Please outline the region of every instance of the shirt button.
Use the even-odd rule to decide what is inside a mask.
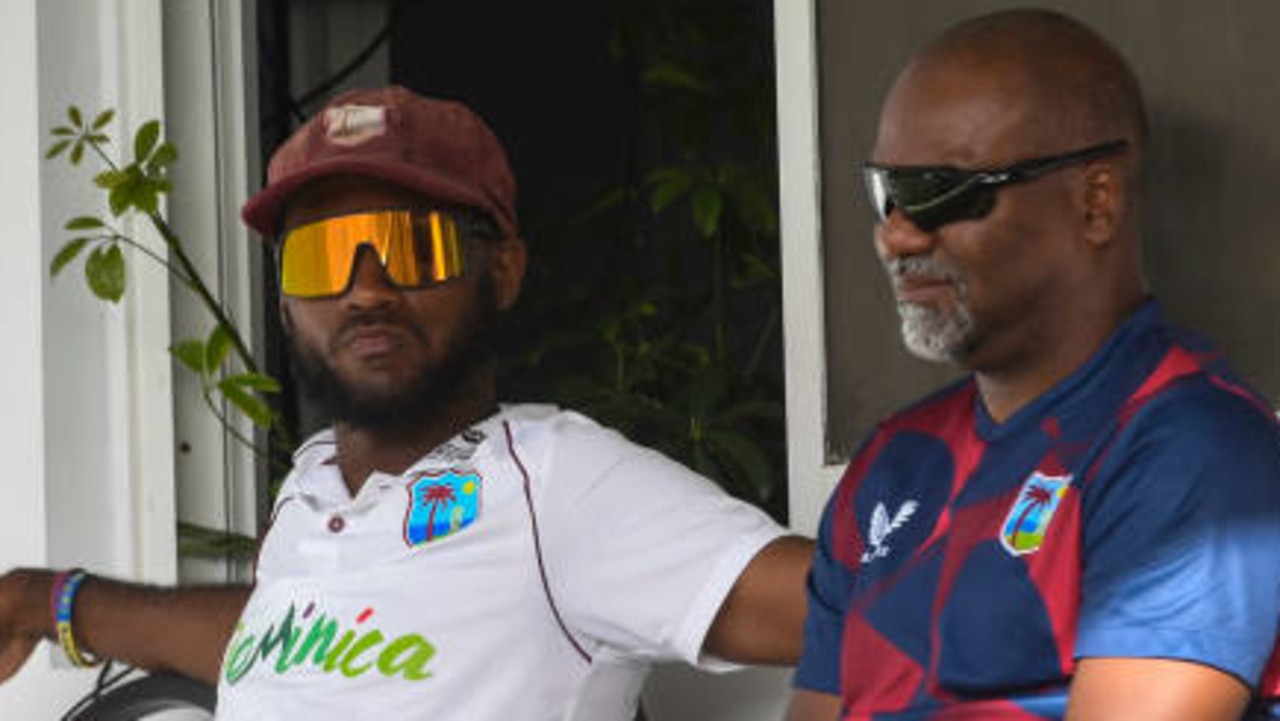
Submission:
[[[339,515],[334,515],[329,519],[328,528],[333,534],[341,533],[345,527],[345,521],[343,517]]]

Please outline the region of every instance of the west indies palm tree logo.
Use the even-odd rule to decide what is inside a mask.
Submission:
[[[425,473],[408,485],[410,500],[404,524],[404,537],[407,544],[413,547],[447,536],[470,525],[479,514],[482,479],[474,470],[451,470],[440,473]]]
[[[1002,525],[1000,540],[1004,548],[1013,555],[1021,555],[1035,552],[1042,546],[1049,526],[1062,500],[1070,486],[1071,476],[1047,476],[1035,471],[1023,484]]]

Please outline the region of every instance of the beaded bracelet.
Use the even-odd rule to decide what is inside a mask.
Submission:
[[[77,647],[72,624],[72,615],[75,596],[80,586],[88,575],[80,568],[57,573],[52,586],[50,598],[58,643],[71,664],[78,668],[87,668],[100,664],[102,660],[84,653]]]

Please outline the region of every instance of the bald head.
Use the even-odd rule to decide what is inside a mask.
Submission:
[[[1012,10],[986,15],[958,24],[922,49],[902,72],[886,98],[871,159],[881,165],[914,166],[946,165],[970,169],[1006,168],[1031,159],[1060,156],[1125,140],[1124,150],[1089,163],[1090,168],[1104,165],[1114,171],[1106,178],[1112,205],[1107,214],[1107,233],[1137,243],[1140,236],[1140,182],[1146,123],[1137,82],[1130,68],[1114,47],[1092,30],[1065,15],[1041,10]],[[1068,172],[1054,177],[1061,181],[1078,173]],[[1090,209],[1090,218],[1103,218]]]
[[[1020,101],[1029,114],[1028,130],[1043,134],[1041,140],[1066,146],[1086,144],[1121,138],[1128,140],[1135,151],[1140,151],[1146,135],[1146,120],[1139,87],[1132,70],[1117,50],[1092,29],[1062,14],[1045,10],[1024,9],[998,12],[969,20],[953,27],[921,51],[902,77],[943,68],[983,74],[1009,92],[1009,100]]]
[[[1141,269],[1139,183],[1145,120],[1134,74],[1116,50],[1092,30],[1060,14],[1037,10],[1015,10],[986,15],[955,26],[923,49],[899,76],[885,102],[870,165],[885,197],[876,231],[877,250],[900,285],[899,303],[907,345],[925,357],[953,359],[991,377],[1015,370],[1052,375],[1083,361],[1078,352],[1094,349],[1146,293]],[[955,293],[938,298],[919,290],[920,278],[945,278]],[[956,172],[936,172],[940,165]]]

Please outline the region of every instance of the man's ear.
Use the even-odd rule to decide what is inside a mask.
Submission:
[[[1123,170],[1119,163],[1101,161],[1090,164],[1086,168],[1083,207],[1086,241],[1092,246],[1103,246],[1111,244],[1120,233],[1129,199],[1127,195],[1128,189],[1124,179]]]
[[[527,264],[527,246],[521,238],[512,238],[499,241],[492,246],[487,269],[492,279],[497,310],[505,311],[515,304],[520,292]]]

